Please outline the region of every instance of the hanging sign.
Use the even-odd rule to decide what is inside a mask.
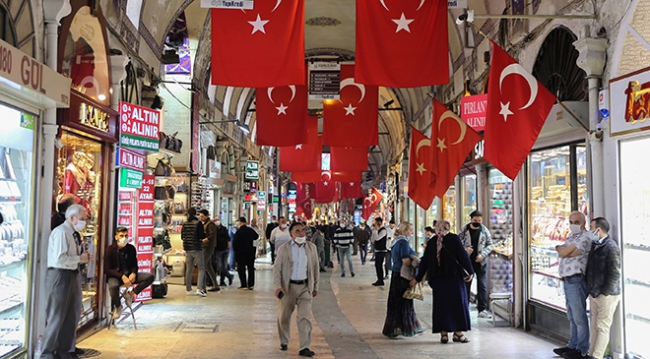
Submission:
[[[143,177],[143,173],[141,172],[126,168],[120,169],[120,186],[123,188],[127,188],[140,189],[142,186]]]
[[[259,178],[259,162],[257,161],[253,161],[249,160],[246,164],[245,179],[250,180],[258,180]]]
[[[650,67],[645,72],[635,73],[614,79],[611,79],[609,85],[609,93],[611,99],[609,107],[610,122],[609,126],[611,135],[620,135],[650,129]],[[601,111],[605,108],[601,107]]]
[[[143,178],[142,188],[138,192],[137,232],[135,246],[137,250],[137,258],[139,270],[148,273],[152,273],[153,269],[153,253],[154,241],[153,237],[154,221],[154,201],[155,175],[144,175]],[[137,295],[137,301],[144,301],[152,299],[152,290],[150,286]]]
[[[468,6],[468,1],[466,0],[448,0],[448,8],[459,8],[466,9]]]
[[[201,0],[201,8],[210,8],[229,9],[233,9],[252,10],[254,7],[254,0]]]
[[[309,88],[309,100],[340,99],[340,63],[322,62],[310,63]]]
[[[124,102],[120,102],[119,106],[120,112],[120,122],[119,127],[120,131],[119,142],[121,146],[146,150],[156,152],[159,150],[159,144],[160,111],[147,108]]]
[[[142,172],[146,171],[147,160],[145,156],[130,150],[121,147],[117,147],[117,153],[116,151],[117,159],[117,163],[116,163],[118,167],[127,168],[137,171]]]
[[[244,190],[245,192],[256,193],[257,191],[257,182],[250,182],[246,181],[248,182],[244,182]]]
[[[466,96],[461,98],[461,119],[476,131],[482,131],[485,129],[487,104],[487,94],[481,94],[483,95]]]

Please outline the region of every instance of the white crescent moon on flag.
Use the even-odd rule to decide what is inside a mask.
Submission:
[[[429,139],[423,139],[417,144],[416,149],[416,156],[419,157],[419,149],[424,146],[431,146],[431,140]]]
[[[329,176],[327,177],[329,178],[323,181],[330,181],[331,179],[331,173],[328,171],[322,171],[321,176],[325,175]]]
[[[282,0],[277,0],[277,2],[275,6],[272,11],[273,12],[279,7],[282,2]]]
[[[342,81],[341,80],[341,84],[340,88],[342,91],[345,87],[350,86],[354,86],[358,87],[361,92],[361,97],[359,101],[360,104],[363,100],[365,96],[366,90],[365,86],[362,84],[355,83],[353,78],[348,78]]]
[[[269,87],[267,90],[267,94],[269,98],[269,100],[273,103],[275,103],[272,97],[273,89],[274,91],[275,87]],[[296,87],[293,85],[289,85],[288,87],[290,88],[292,92],[292,96],[290,101],[289,102],[289,103],[292,102],[295,97],[296,93]]]
[[[538,92],[538,82],[536,78],[530,73],[523,68],[520,64],[515,63],[508,66],[501,72],[499,83],[500,90],[501,92],[502,84],[503,80],[509,75],[513,74],[517,74],[524,78],[527,81],[531,91],[530,98],[528,102],[525,106],[521,107],[520,110],[526,109],[532,105],[536,99]]]
[[[440,127],[443,121],[447,118],[451,118],[457,121],[461,130],[461,133],[459,138],[456,142],[452,143],[452,145],[456,145],[464,140],[466,134],[467,126],[459,117],[455,115],[452,111],[448,110],[442,115],[438,123],[438,128],[440,131]]]
[[[385,1],[386,0],[379,0],[383,6],[387,11],[390,11],[388,7],[386,6]]]
[[[426,1],[427,0],[421,0],[421,2],[416,11],[419,11],[422,6],[423,6]]]

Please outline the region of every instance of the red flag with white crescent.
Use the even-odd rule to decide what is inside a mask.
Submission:
[[[321,176],[321,180],[315,183],[315,192],[314,199],[316,203],[328,203],[332,202],[336,193],[336,182],[332,180],[332,175],[331,171],[322,171]]]
[[[343,182],[340,183],[341,187],[341,199],[355,199],[363,197],[363,193],[359,182]]]
[[[317,171],[321,169],[322,157],[322,143],[321,136],[318,135],[318,118],[314,116],[310,116],[307,121],[307,126],[308,134],[306,143],[290,146],[280,148],[280,170],[284,172],[304,172]]]
[[[300,86],[291,85],[287,86],[264,88],[258,88],[256,91],[256,120],[257,128],[255,141],[258,146],[294,146],[308,142],[308,128],[307,124],[308,116],[308,98],[306,86],[298,85]]]
[[[330,147],[331,161],[331,170],[335,172],[367,170],[368,168],[368,147]]]
[[[383,195],[377,189],[373,187],[370,194],[364,199],[363,204],[362,213],[361,218],[368,220],[377,207],[381,202]]]
[[[433,157],[432,141],[414,127],[411,127],[411,140],[409,160],[408,191],[408,196],[423,209],[428,209],[435,196],[435,190],[431,183],[431,178],[435,179],[436,167]]]

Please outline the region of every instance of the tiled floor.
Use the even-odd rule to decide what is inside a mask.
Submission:
[[[239,282],[236,278],[233,286],[223,289],[221,293],[209,293],[207,297],[186,296],[184,285],[171,285],[167,298],[150,301],[136,310],[138,329],[134,330],[130,317],[124,319],[110,330],[103,330],[80,343],[80,347],[96,349],[102,353],[98,358],[220,358],[298,358],[298,342],[295,321],[292,322],[292,338],[287,352],[280,351],[277,330],[278,301],[273,297],[272,282],[272,268],[268,259],[258,259],[255,291],[238,291]],[[477,318],[475,309],[472,314],[472,331],[466,334],[472,341],[468,344],[440,344],[438,334],[433,335],[429,332],[412,338],[388,339],[381,334],[386,308],[388,286],[380,288],[369,285],[375,280],[374,263],[370,262],[363,267],[355,257],[355,277],[340,277],[339,269],[323,274],[319,294],[313,301],[313,340],[311,349],[316,352],[316,358],[459,358],[553,358],[552,348],[558,345],[517,329],[504,327],[493,328],[490,321]],[[427,288],[424,301],[416,301],[416,311],[423,326],[429,328],[431,320],[431,292]]]

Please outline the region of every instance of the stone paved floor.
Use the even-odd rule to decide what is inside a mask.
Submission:
[[[134,330],[130,317],[122,320],[110,330],[103,330],[79,343],[80,347],[96,349],[102,353],[99,358],[115,359],[162,358],[215,358],[224,359],[255,358],[299,358],[296,325],[292,320],[292,338],[287,352],[280,351],[276,320],[278,305],[272,291],[272,270],[269,258],[258,259],[255,291],[238,291],[239,279],[220,293],[208,293],[208,297],[186,296],[184,286],[170,284],[167,298],[147,302],[136,311],[138,329]],[[413,338],[388,339],[381,335],[389,286],[377,288],[370,285],[375,279],[373,262],[362,266],[356,256],[355,263],[356,278],[341,277],[338,267],[321,276],[322,282],[319,295],[314,299],[313,308],[314,316],[311,348],[318,358],[405,358],[492,358],[496,359],[517,358],[553,358],[552,348],[558,345],[517,329],[504,327],[493,328],[490,320],[476,318],[476,310],[472,312],[472,331],[466,334],[472,341],[468,344],[451,343],[444,345],[439,342],[439,335],[428,332]],[[415,301],[419,320],[426,329],[431,327],[431,292],[427,287],[424,301]]]

